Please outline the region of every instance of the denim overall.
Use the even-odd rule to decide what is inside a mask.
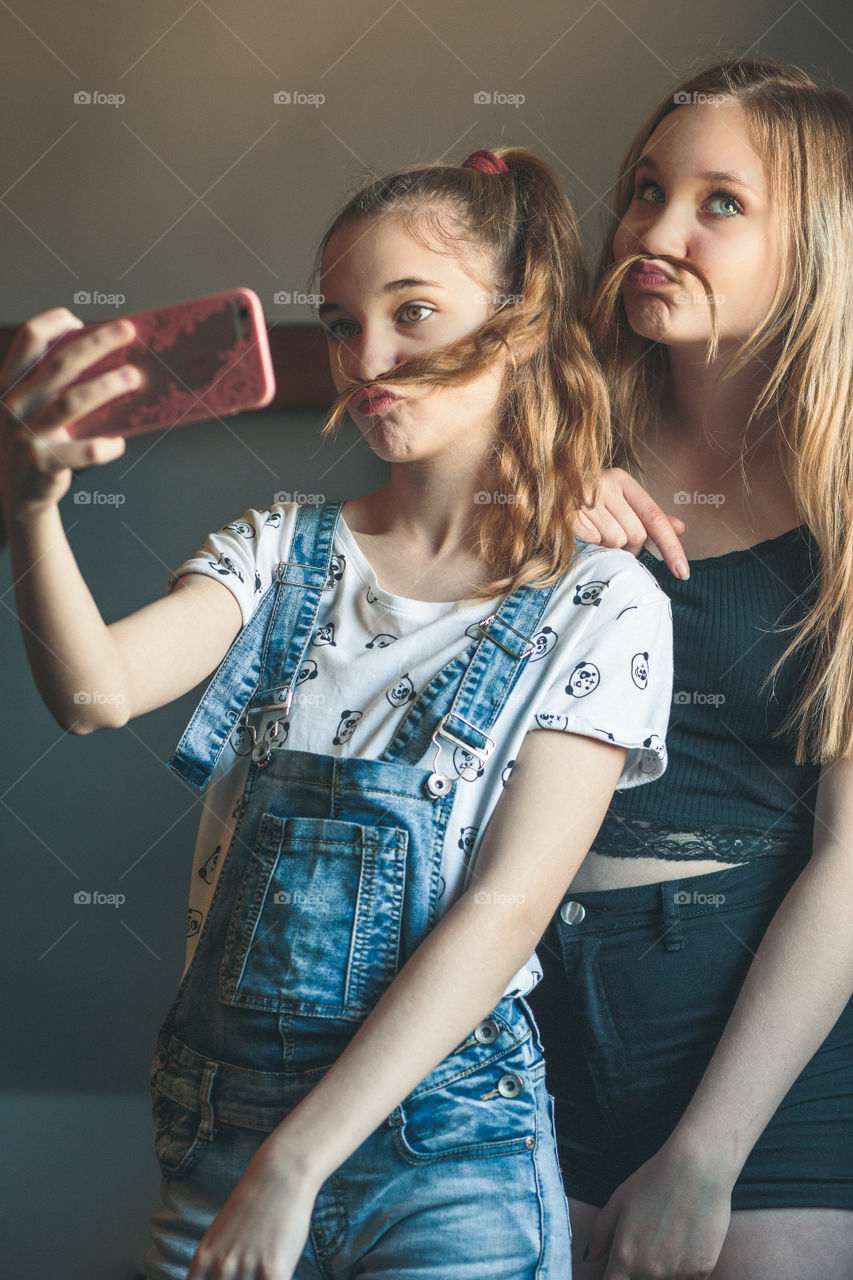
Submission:
[[[378,759],[326,755],[255,742],[230,844],[197,946],[162,1027],[150,1073],[163,1204],[152,1216],[147,1280],[183,1279],[200,1240],[259,1146],[336,1060],[383,992],[436,923],[442,852],[457,782],[441,772],[442,754],[460,746],[484,760],[493,748],[490,731],[526,662],[552,587],[518,589],[479,628],[481,636],[448,664],[419,695]],[[553,1136],[553,1110],[536,1023],[524,998],[505,998],[435,1067],[321,1187],[295,1280],[393,1275],[399,1280],[424,1276],[565,1280],[571,1275],[569,1222]],[[341,504],[299,509],[289,555],[223,660],[168,765],[202,791],[238,717],[272,709],[287,715],[319,611],[322,591],[333,587],[332,550]],[[431,741],[437,747],[433,770],[417,767]]]

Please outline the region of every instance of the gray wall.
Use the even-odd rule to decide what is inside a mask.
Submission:
[[[13,324],[52,306],[67,305],[84,320],[102,319],[112,308],[74,303],[76,292],[122,294],[130,311],[242,283],[259,292],[270,321],[285,324],[310,318],[306,308],[274,305],[274,292],[304,289],[316,239],[348,189],[365,174],[498,143],[528,144],[553,162],[575,204],[591,255],[598,247],[616,167],[636,124],[682,72],[721,56],[756,52],[797,63],[853,91],[853,18],[846,0],[789,5],[768,0],[557,2],[322,0],[309,4],[188,4],[32,0],[0,8],[0,70],[6,92],[2,161],[0,323]],[[15,1229],[0,1247],[11,1276],[50,1276],[83,1277],[133,1275],[157,1185],[145,1091],[155,1033],[174,992],[183,961],[185,909],[200,799],[164,766],[203,688],[117,731],[77,739],[60,731],[35,692],[17,622],[6,553],[0,559],[4,742],[0,816],[5,914],[4,1115],[14,1118],[4,1206]],[[199,546],[207,532],[286,488],[320,490],[332,500],[374,488],[385,471],[347,427],[336,445],[318,445],[319,415],[265,413],[131,441],[123,459],[84,474],[76,488],[122,499],[61,505],[70,542],[104,617],[112,622],[162,594],[170,571]],[[78,889],[125,895],[122,907],[76,906]],[[477,105],[477,91],[525,95],[524,105]],[[274,103],[276,91],[326,96],[322,105]],[[75,102],[75,93],[124,94],[122,105]],[[114,1212],[118,1187],[136,1212]]]

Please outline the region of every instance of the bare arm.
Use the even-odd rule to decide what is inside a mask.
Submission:
[[[829,1033],[853,992],[853,933],[849,927],[853,902],[853,759],[843,759],[823,767],[819,783],[812,856],[778,908],[753,959],[723,1035],[686,1111],[662,1150],[618,1188],[595,1222],[590,1237],[590,1262],[601,1256],[612,1242],[606,1280],[625,1280],[641,1270],[639,1264],[660,1266],[667,1276],[679,1260],[698,1278],[714,1269],[726,1234],[731,1189],[752,1148],[792,1084]]]
[[[324,1077],[261,1145],[226,1203],[201,1241],[187,1280],[212,1280],[224,1266],[261,1264],[274,1280],[291,1276],[303,1246],[312,1203],[322,1183],[499,1001],[508,981],[532,953],[598,831],[624,762],[627,749],[587,737],[538,729],[526,735],[506,787],[484,835],[477,862],[478,878],[425,938]]]
[[[27,655],[40,695],[59,724],[72,733],[85,734],[99,728],[118,726],[187,692],[213,671],[239,630],[243,619],[238,602],[226,586],[194,573],[180,578],[170,594],[107,626],[84,580],[66,538],[57,504],[71,483],[72,467],[105,463],[123,454],[126,442],[120,436],[74,441],[67,429],[74,420],[129,388],[118,369],[66,391],[66,387],[81,371],[133,337],[132,325],[124,335],[102,329],[77,339],[52,359],[40,360],[50,339],[81,325],[71,313],[59,308],[33,318],[18,331],[0,374],[0,492],[7,528],[18,613]]]

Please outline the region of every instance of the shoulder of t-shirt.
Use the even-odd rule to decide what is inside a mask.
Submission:
[[[563,579],[561,593],[568,596],[584,595],[584,591],[596,593],[596,598],[617,604],[621,607],[649,605],[668,611],[670,606],[669,598],[656,579],[634,554],[619,548],[606,547],[595,543],[586,543],[577,539],[578,551]]]
[[[203,545],[173,572],[167,584],[167,592],[178,577],[187,572],[200,572],[217,578],[233,592],[240,606],[244,625],[249,621],[259,600],[271,583],[276,565],[287,558],[299,504],[295,502],[274,502],[268,509],[248,508],[239,516],[209,533]]]

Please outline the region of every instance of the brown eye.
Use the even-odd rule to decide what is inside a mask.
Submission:
[[[401,312],[401,318],[407,323],[418,323],[433,313],[433,309],[423,304],[417,304],[411,303],[404,306]],[[426,312],[428,315],[417,314]]]

